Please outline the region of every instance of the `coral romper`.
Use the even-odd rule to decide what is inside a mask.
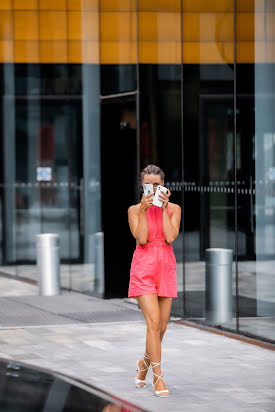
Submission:
[[[144,245],[137,244],[133,256],[131,265],[129,286],[128,293],[128,297],[133,298],[140,295],[156,293],[158,296],[177,297],[176,261],[172,245],[165,242],[162,219],[163,212],[162,208],[152,205],[146,210],[146,214],[148,227],[148,243]],[[171,213],[168,205],[168,213],[171,218]]]

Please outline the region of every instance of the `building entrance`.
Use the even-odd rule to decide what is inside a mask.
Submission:
[[[128,221],[128,207],[139,202],[138,189],[137,159],[138,155],[137,146],[136,103],[136,94],[130,94],[126,96],[106,98],[102,99],[101,108],[101,155],[102,207],[102,221],[104,237],[105,297],[127,297],[131,259],[135,246],[135,240],[130,231]]]

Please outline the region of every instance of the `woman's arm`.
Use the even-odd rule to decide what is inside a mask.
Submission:
[[[181,207],[178,205],[174,204],[173,207],[173,212],[171,217],[170,219],[167,208],[163,208],[163,230],[166,240],[169,244],[173,242],[177,237],[179,233],[180,224],[181,218]]]
[[[140,206],[138,208],[136,205],[129,207],[128,212],[128,218],[131,231],[133,235],[138,242],[138,244],[142,245],[147,243],[148,235],[148,227],[146,214],[146,210],[151,206],[153,201],[154,193],[151,193],[146,196],[142,195]]]
[[[131,231],[133,235],[138,242],[138,244],[145,244],[147,243],[148,235],[148,226],[147,222],[146,213],[145,211],[141,206],[138,210],[135,206],[131,206],[128,210],[128,217],[130,228]]]

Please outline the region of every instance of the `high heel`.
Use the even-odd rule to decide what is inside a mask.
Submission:
[[[169,397],[170,395],[169,391],[166,388],[165,390],[161,390],[157,391],[155,390],[155,395],[159,397]],[[155,386],[157,383],[159,379],[163,379],[162,375],[158,375],[154,373],[154,371],[153,370],[153,375],[158,377],[158,378],[155,383],[153,382],[152,381],[152,386],[155,388]],[[156,363],[158,362],[151,362],[152,368],[152,369],[157,366],[159,365],[160,367],[161,363],[162,362]],[[168,395],[160,395],[163,393],[168,393]],[[153,365],[154,363],[154,367]]]
[[[137,387],[139,388],[146,387],[146,379],[142,380],[135,377],[136,388]],[[140,373],[142,371],[148,371],[150,364],[150,362],[148,366],[146,363],[144,359],[143,360],[146,369],[139,369],[139,361],[137,361],[137,367],[136,372]],[[150,359],[150,356],[146,354],[146,351],[143,358]],[[139,383],[144,383],[144,385],[139,385]]]

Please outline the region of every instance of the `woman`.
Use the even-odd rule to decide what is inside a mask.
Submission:
[[[176,204],[169,202],[170,189],[167,194],[163,192],[159,197],[163,202],[163,207],[158,207],[151,204],[158,185],[164,185],[164,173],[160,168],[154,165],[148,165],[141,173],[141,184],[152,183],[155,191],[146,197],[142,196],[141,203],[131,206],[128,210],[128,218],[131,231],[136,240],[137,245],[132,259],[128,297],[136,299],[144,315],[147,326],[145,357],[137,362],[138,375],[135,379],[137,387],[141,388],[146,386],[145,378],[150,365],[152,365],[154,379],[152,384],[155,389],[155,395],[165,397],[170,395],[165,385],[161,372],[161,344],[170,315],[172,298],[177,296],[176,269],[176,260],[173,250],[172,243],[178,235],[181,217],[181,207]]]

